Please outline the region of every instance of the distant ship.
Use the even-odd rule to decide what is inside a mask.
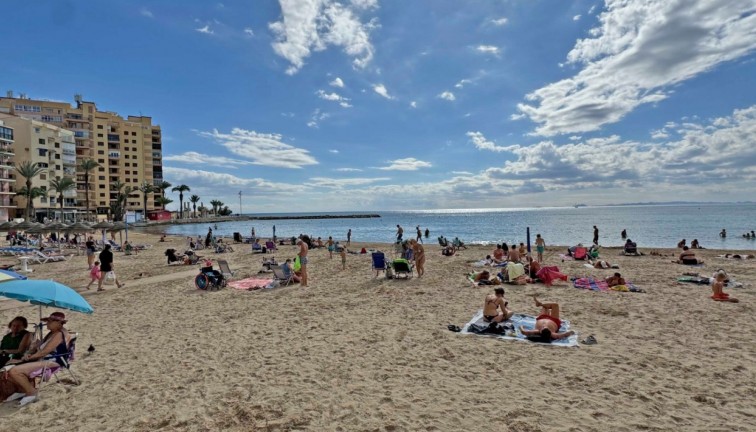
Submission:
[[[574,208],[587,207],[587,205],[585,204],[578,204],[574,205]]]

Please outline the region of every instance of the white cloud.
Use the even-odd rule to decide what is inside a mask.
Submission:
[[[340,153],[339,150],[335,149],[329,149],[328,151],[331,153],[335,154],[339,154]]]
[[[461,89],[468,84],[472,83],[473,81],[470,79],[463,79],[461,80],[455,84],[455,88]]]
[[[457,175],[462,175],[469,176],[473,175],[473,173],[466,171],[452,171],[452,174]]]
[[[328,93],[323,90],[319,90],[315,93],[319,98],[330,101],[334,101],[339,102],[339,105],[345,108],[353,107],[349,102],[350,99],[344,97],[334,92]]]
[[[237,165],[249,165],[253,162],[243,160],[230,158],[219,156],[213,156],[190,151],[182,154],[164,156],[162,160],[191,164],[196,164],[217,166],[231,169],[235,169]]]
[[[391,180],[392,179],[387,177],[373,178],[342,178],[338,179],[322,177],[314,177],[309,179],[309,185],[316,187],[341,188],[348,186],[358,186]]]
[[[640,105],[659,102],[668,97],[672,86],[715,68],[719,64],[742,57],[756,49],[756,16],[752,0],[648,0],[641,2],[618,0],[607,0],[605,11],[599,15],[600,26],[590,31],[591,37],[578,40],[567,57],[568,63],[583,66],[575,76],[549,84],[527,95],[527,102],[518,105],[518,110],[539,125],[534,133],[546,136],[558,134],[598,130],[602,125],[616,122]]]
[[[572,20],[575,21],[576,21],[580,20],[581,16],[580,14],[573,16]]]
[[[208,26],[210,25],[206,25],[203,27],[195,29],[195,31],[205,34],[209,35],[213,35],[214,33],[214,31]]]
[[[194,169],[189,169],[166,166],[164,168],[164,177],[174,183],[188,183],[192,188],[192,192],[211,191],[217,196],[219,191],[229,187],[240,188],[245,188],[249,191],[258,195],[270,193],[278,193],[285,192],[290,193],[300,191],[307,186],[303,185],[279,183],[273,182],[260,178],[244,178],[225,173]],[[230,206],[231,201],[226,203]]]
[[[390,161],[388,166],[378,168],[378,169],[385,170],[409,171],[413,171],[417,170],[421,168],[428,168],[432,166],[431,163],[415,159],[416,158],[403,158]]]
[[[345,167],[343,168],[338,168],[334,169],[334,171],[341,172],[360,172],[364,171],[362,169]]]
[[[588,12],[589,15],[592,15],[596,9],[596,7],[598,6],[595,5],[591,6],[591,7]]]
[[[239,128],[233,128],[230,133],[222,133],[215,129],[209,132],[197,132],[200,136],[213,139],[232,153],[248,160],[253,164],[273,167],[290,168],[301,168],[305,166],[318,164],[317,160],[311,156],[308,150],[298,148],[282,142],[282,136],[278,134],[267,134]]]
[[[331,116],[329,113],[323,112],[319,108],[314,110],[307,124],[308,127],[314,128],[318,128],[321,121],[326,119]]]
[[[376,84],[372,87],[374,91],[374,92],[385,98],[390,100],[395,99],[395,97],[390,95],[388,91],[384,85],[382,84]]]
[[[451,92],[449,91],[445,91],[441,93],[436,97],[449,101],[454,101],[456,100],[456,96]]]
[[[252,28],[246,27],[243,31],[245,35],[250,36],[250,37],[254,36],[254,32]]]
[[[411,101],[409,105],[410,105],[411,108],[417,108],[417,104],[416,101]]]
[[[484,135],[480,132],[474,132],[470,131],[466,133],[471,143],[477,148],[481,150],[487,150],[497,152],[511,151],[518,147],[514,146],[510,146],[506,147],[498,146],[493,142],[486,139]]]
[[[500,54],[500,48],[496,46],[490,45],[480,45],[476,47],[476,50],[481,53],[487,54],[498,55]]]
[[[314,52],[322,51],[330,46],[341,47],[351,57],[355,68],[364,68],[373,58],[374,49],[369,37],[372,30],[377,27],[377,20],[362,23],[358,15],[360,10],[369,6],[373,2],[365,1],[345,5],[335,0],[279,0],[282,14],[281,20],[268,24],[276,39],[272,46],[276,54],[289,61],[290,66],[285,73],[294,74],[304,66],[305,60]]]
[[[350,0],[350,3],[355,7],[361,9],[374,9],[378,7],[378,0]]]
[[[501,17],[501,18],[491,20],[491,23],[496,26],[503,26],[507,24],[509,20],[505,17]]]
[[[337,77],[328,84],[331,85],[331,86],[339,88],[343,88],[346,86],[345,85],[342,79],[338,77]]]
[[[149,10],[145,8],[141,8],[143,9],[140,9],[139,13],[143,16],[151,19],[154,18],[154,14]]]

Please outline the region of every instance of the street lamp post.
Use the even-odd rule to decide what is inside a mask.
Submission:
[[[238,196],[239,194],[239,202],[240,208],[239,213],[239,217],[241,217],[242,213],[242,191],[239,191]]]

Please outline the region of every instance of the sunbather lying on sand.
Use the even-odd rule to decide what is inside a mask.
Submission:
[[[712,290],[713,294],[711,298],[716,301],[722,301],[736,303],[740,301],[736,299],[729,296],[729,294],[723,292],[723,289],[727,279],[728,279],[727,273],[723,270],[719,270],[715,275],[714,280],[712,284]]]
[[[601,269],[615,268],[619,268],[619,266],[617,265],[613,265],[607,261],[603,260],[589,260],[589,262],[594,268]]]
[[[491,275],[489,271],[485,270],[480,272],[474,273],[472,274],[472,278],[473,282],[479,285],[483,285],[500,284],[500,281],[497,276],[491,279]]]
[[[617,272],[612,276],[607,277],[605,280],[610,288],[611,287],[612,287],[620,285],[626,285],[626,281],[622,278],[621,274]]]
[[[510,318],[515,313],[507,308],[508,303],[504,297],[505,292],[503,288],[495,288],[493,294],[486,295],[483,313],[484,319],[488,322],[496,322],[496,323],[504,321]]]
[[[560,333],[559,328],[561,327],[560,312],[560,306],[556,303],[541,303],[534,295],[535,305],[542,308],[540,315],[536,319],[535,330],[528,330],[521,326],[520,330],[522,334],[532,341],[537,342],[550,343],[554,340],[564,339],[574,334],[573,330]]]

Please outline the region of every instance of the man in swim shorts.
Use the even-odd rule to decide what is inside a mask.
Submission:
[[[505,292],[503,288],[496,288],[493,294],[486,295],[483,312],[485,321],[499,323],[511,318],[514,313],[507,308],[508,303],[504,297]]]
[[[537,258],[538,262],[541,263],[543,262],[543,254],[545,250],[545,241],[541,236],[540,234],[537,234],[536,238],[536,242]]]
[[[552,341],[567,338],[575,333],[570,331],[560,333],[559,328],[561,327],[560,310],[558,303],[542,303],[534,296],[536,306],[542,308],[541,313],[536,319],[535,330],[528,330],[521,326],[520,329],[521,333],[529,339],[536,342],[551,343]]]
[[[298,239],[297,244],[299,248],[298,255],[300,262],[300,275],[301,281],[300,286],[307,287],[308,276],[307,269],[307,264],[308,260],[307,257],[308,251],[308,247],[306,243],[302,239]]]

